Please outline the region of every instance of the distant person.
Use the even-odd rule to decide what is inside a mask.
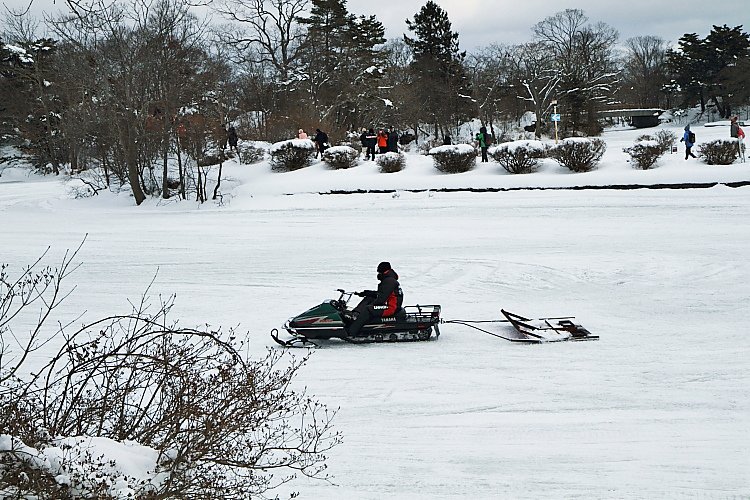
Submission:
[[[730,120],[730,137],[737,139],[738,138],[739,125],[738,120],[738,116],[733,116]]]
[[[443,139],[443,145],[452,145],[452,140],[450,136],[451,135],[445,135]]]
[[[399,135],[398,130],[393,129],[388,133],[387,142],[387,150],[390,152],[394,152],[398,153],[399,149],[398,145]]]
[[[230,125],[227,132],[227,139],[229,146],[230,153],[234,149],[237,154],[239,154],[238,145],[238,136],[234,126]]]
[[[737,152],[738,156],[741,156],[741,141],[744,137],[744,133],[740,127],[738,120],[738,116],[733,116],[730,120],[730,137],[736,139],[737,147]],[[739,134],[742,133],[742,135]]]
[[[483,162],[488,162],[488,145],[489,143],[486,126],[482,126],[479,130],[475,137],[478,142],[481,152],[482,159],[480,160]]]
[[[691,150],[695,143],[696,138],[694,133],[690,130],[690,126],[689,124],[684,127],[684,132],[683,136],[680,140],[680,142],[684,142],[686,147],[685,160],[686,160],[690,157],[697,158],[692,152]]]
[[[365,152],[366,155],[367,145],[367,130],[366,128],[362,128],[361,133],[359,137],[361,145],[362,152]]]
[[[388,133],[386,130],[380,129],[377,135],[377,144],[380,154],[385,154],[388,150]]]
[[[297,138],[300,139],[308,139],[308,135],[305,133],[303,129],[299,129],[298,132]]]
[[[322,156],[322,155],[327,148],[329,144],[328,143],[328,137],[326,133],[322,131],[318,128],[315,135],[314,142],[316,143],[317,149],[316,158],[318,153]]]
[[[377,141],[378,137],[373,128],[370,128],[367,133],[366,138],[366,142],[367,150],[365,160],[375,160],[376,149]]]

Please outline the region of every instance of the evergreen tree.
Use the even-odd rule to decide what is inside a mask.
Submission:
[[[373,16],[355,16],[346,9],[346,0],[313,0],[310,17],[299,20],[309,28],[305,46],[307,57],[306,77],[309,84],[310,99],[317,116],[308,117],[329,128],[333,127],[341,131],[362,125],[367,110],[372,104],[372,91],[377,88],[377,81],[382,74],[382,68],[378,67],[379,51],[376,47],[385,42],[383,24]]]
[[[413,110],[419,121],[434,124],[436,137],[441,135],[471,116],[475,107],[470,95],[470,86],[463,64],[466,53],[459,51],[459,34],[452,31],[452,26],[447,14],[438,4],[429,0],[412,19],[406,21],[408,29],[414,33],[414,39],[404,35],[405,42],[411,48],[413,55],[412,70],[416,87],[419,91]]]
[[[742,25],[731,28],[724,25],[714,27],[704,40],[694,33],[686,34],[678,40],[678,50],[670,50],[668,56],[669,68],[673,78],[671,87],[682,92],[685,104],[699,100],[703,112],[708,102],[713,102],[722,117],[727,118],[731,115],[733,105],[743,103],[742,89],[747,86],[748,79],[746,70],[750,56],[750,35],[742,31]]]

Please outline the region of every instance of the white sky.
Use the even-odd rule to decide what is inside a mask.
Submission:
[[[522,43],[531,39],[531,27],[537,22],[566,8],[578,8],[583,10],[592,22],[603,21],[619,31],[621,41],[633,36],[644,35],[656,35],[674,43],[685,33],[694,32],[702,36],[707,35],[713,25],[745,25],[745,31],[750,30],[750,3],[745,0],[716,0],[710,3],[703,0],[616,0],[574,0],[563,3],[543,0],[440,0],[438,2],[448,13],[454,29],[460,33],[461,49],[471,51],[494,42],[505,43]],[[348,10],[358,15],[375,15],[385,25],[387,38],[400,37],[406,30],[405,20],[413,17],[427,0],[348,0]],[[15,9],[25,7],[31,1],[35,12],[49,11],[64,5],[63,0],[0,0],[0,4]]]

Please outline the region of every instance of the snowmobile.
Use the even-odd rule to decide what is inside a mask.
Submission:
[[[430,340],[435,332],[435,338],[439,337],[440,305],[424,305],[404,306],[395,316],[376,319],[366,324],[356,336],[349,335],[347,328],[353,322],[356,313],[347,305],[354,294],[362,296],[365,292],[349,292],[338,288],[340,295],[338,299],[327,300],[288,320],[283,327],[292,337],[288,339],[280,339],[278,329],[273,329],[270,334],[276,342],[285,347],[318,346],[314,341],[338,338],[348,342],[355,343],[420,341]]]

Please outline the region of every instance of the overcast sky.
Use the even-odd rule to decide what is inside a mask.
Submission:
[[[694,32],[701,36],[706,36],[713,25],[744,25],[744,32],[750,30],[750,0],[572,0],[561,2],[550,0],[437,0],[438,4],[447,11],[454,30],[459,33],[461,49],[470,51],[492,43],[522,43],[531,40],[531,26],[545,18],[567,8],[577,8],[583,10],[591,22],[605,22],[619,31],[621,40],[640,35],[656,35],[675,43],[683,34]],[[399,37],[407,30],[405,20],[414,16],[428,0],[349,0],[347,5],[352,14],[375,15],[385,25],[387,38]],[[33,0],[32,12],[59,8],[65,0]],[[2,4],[15,9],[24,8],[31,0],[0,0]]]

